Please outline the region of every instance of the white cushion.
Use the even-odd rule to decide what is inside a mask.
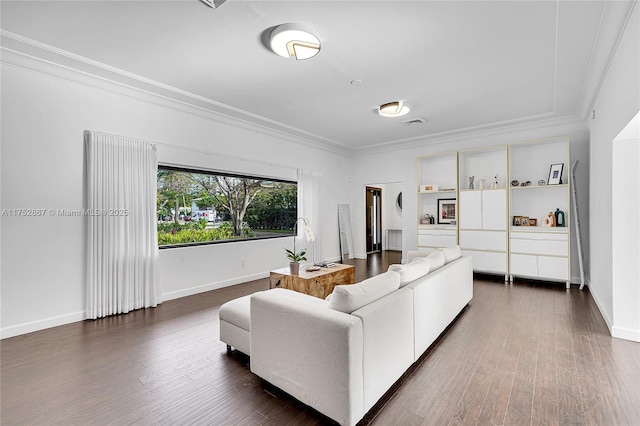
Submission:
[[[408,262],[412,262],[415,259],[421,257],[425,257],[432,251],[430,250],[426,250],[422,249],[424,250],[411,250],[407,252],[407,258]]]
[[[412,262],[405,264],[393,264],[389,266],[388,271],[397,271],[400,275],[400,288],[411,282],[429,273],[430,267],[430,260],[422,257],[417,257]]]
[[[458,245],[450,247],[444,248],[442,250],[444,254],[445,258],[445,263],[448,263],[459,258],[461,255],[461,249],[459,245]]]
[[[433,271],[438,269],[443,266],[446,262],[445,261],[445,256],[443,251],[441,250],[435,250],[429,254],[426,258],[426,259],[430,260],[430,270]]]
[[[346,313],[350,313],[398,289],[400,285],[400,273],[393,271],[389,271],[368,279],[356,284],[346,285],[339,285],[334,288],[329,304],[329,308]]]

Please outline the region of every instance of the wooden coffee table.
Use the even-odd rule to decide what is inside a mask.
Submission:
[[[337,264],[335,266],[327,268],[321,268],[317,271],[307,272],[305,267],[300,267],[299,275],[291,275],[289,268],[284,268],[270,271],[270,288],[283,288],[293,290],[323,299],[331,293],[336,285],[355,283],[355,269],[353,265]]]

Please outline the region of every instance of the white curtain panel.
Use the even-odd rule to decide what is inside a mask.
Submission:
[[[158,253],[156,220],[157,156],[156,147],[147,142],[85,130],[85,202],[87,265],[87,298],[86,317],[92,319],[128,312],[139,308],[154,307],[161,302],[160,287],[157,278],[157,265]]]
[[[297,172],[298,182],[298,194],[297,199],[299,216],[307,220],[315,236],[315,241],[307,241],[303,232],[299,232],[296,242],[297,248],[306,248],[308,261],[316,262],[322,260],[322,249],[321,238],[319,206],[320,206],[320,187],[321,173],[312,171],[299,169]],[[300,222],[297,227],[299,231],[303,229],[304,224]]]

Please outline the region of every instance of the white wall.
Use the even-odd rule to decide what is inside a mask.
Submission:
[[[623,306],[614,306],[614,298],[621,300],[633,296],[633,291],[622,283],[629,278],[636,287],[639,282],[619,271],[614,279],[612,262],[614,246],[625,248],[629,243],[628,238],[637,238],[630,235],[626,237],[613,233],[612,221],[616,207],[613,203],[612,193],[613,169],[613,141],[640,109],[640,70],[639,59],[640,45],[639,20],[640,8],[635,7],[618,45],[594,105],[595,118],[589,121],[591,136],[591,149],[590,208],[591,222],[590,231],[592,242],[591,246],[590,283],[590,290],[613,335],[617,319],[627,316],[627,309]],[[637,186],[635,192],[629,190],[628,197],[638,197]],[[635,167],[627,172],[631,175],[638,173],[637,162]]]
[[[87,129],[132,137],[159,143],[159,161],[166,163],[260,174],[277,177],[295,178],[295,168],[315,170],[323,175],[319,197],[322,258],[338,258],[337,203],[349,203],[348,181],[342,170],[350,170],[350,158],[340,153],[317,149],[270,133],[253,131],[246,125],[231,126],[223,119],[200,110],[30,59],[3,52],[2,75],[2,133],[1,208],[81,209],[83,205],[83,131]],[[45,216],[39,217],[2,217],[1,324],[2,338],[84,319],[85,300],[84,279],[84,238],[82,217]],[[282,248],[291,244],[291,238],[164,250],[160,251],[160,276],[164,299],[173,298],[265,276],[269,270],[287,265]]]
[[[354,180],[353,197],[361,197],[359,192],[365,183],[401,181],[403,196],[403,212],[402,219],[403,241],[403,252],[417,249],[417,189],[415,165],[415,157],[438,153],[514,143],[523,141],[564,136],[570,136],[571,157],[580,161],[576,178],[581,206],[581,220],[585,233],[584,237],[586,257],[588,263],[589,225],[588,207],[589,203],[589,137],[587,125],[584,121],[575,121],[571,123],[514,129],[506,129],[451,138],[427,141],[412,148],[387,150],[378,153],[362,154],[356,157],[353,175]],[[354,225],[354,250],[358,257],[365,256],[364,213],[364,204],[353,202],[352,218]],[[578,282],[580,278],[576,239],[574,232],[571,246],[572,260],[572,282]]]

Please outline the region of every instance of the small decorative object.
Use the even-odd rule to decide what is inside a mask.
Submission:
[[[474,180],[475,176],[470,176],[469,179],[469,185],[468,189],[474,189]]]
[[[566,226],[565,221],[565,214],[564,212],[559,210],[560,209],[556,209],[555,214],[554,212],[556,226],[559,227],[564,227]]]
[[[438,199],[438,224],[450,224],[455,223],[456,217],[456,199],[454,198],[452,199]]]
[[[522,187],[526,187],[531,185],[531,181],[525,181],[527,182],[522,182],[520,186]]]
[[[402,209],[402,192],[399,192],[396,198],[396,205],[400,211],[401,213]]]
[[[427,213],[428,214],[425,214],[421,220],[421,224],[430,224],[431,222],[431,215]]]
[[[555,216],[553,212],[549,212],[547,216],[544,219],[543,217],[543,222],[542,226],[545,227],[555,227],[556,225],[555,220]]]
[[[434,192],[438,191],[438,185],[434,184],[421,184],[419,187],[419,192]]]
[[[493,189],[497,189],[498,187],[498,175],[496,174],[494,174],[494,177],[493,182],[491,188]]]
[[[529,219],[528,217],[521,217],[521,226],[530,226]]]
[[[529,226],[537,226],[537,218],[529,218]]]
[[[546,185],[546,181],[542,179],[538,181],[538,185],[540,186],[544,186]]]
[[[521,226],[521,216],[513,216],[512,226]]]
[[[480,179],[478,182],[478,188],[480,189],[484,189],[485,187],[485,181],[486,183],[485,179]]]
[[[553,185],[562,184],[562,175],[564,164],[565,163],[560,163],[556,164],[552,164],[550,167],[550,170],[548,179],[547,184],[549,185]]]
[[[435,218],[434,216],[430,216],[429,219],[429,224],[435,224]]]
[[[514,187],[520,186],[519,185],[519,181],[514,179],[514,180],[511,181],[511,185]]]

